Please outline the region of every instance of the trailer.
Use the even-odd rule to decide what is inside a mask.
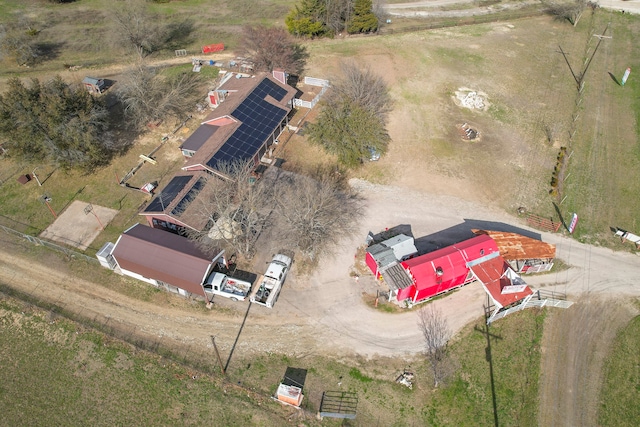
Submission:
[[[212,272],[204,283],[204,290],[209,295],[219,295],[230,299],[233,301],[244,301],[251,291],[252,283],[231,277],[219,272]]]
[[[291,258],[282,254],[276,254],[273,258],[264,275],[261,275],[257,282],[258,284],[251,293],[250,298],[250,302],[272,308],[276,302],[292,262]]]

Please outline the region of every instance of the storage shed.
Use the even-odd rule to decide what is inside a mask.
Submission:
[[[118,239],[110,254],[117,265],[116,271],[129,276],[156,286],[160,286],[185,296],[201,296],[206,298],[203,284],[219,258],[223,255],[224,251],[216,251],[211,255],[205,253],[191,241],[178,235],[165,231],[145,226],[141,224],[136,224],[124,232]]]
[[[82,82],[88,92],[95,94],[101,94],[105,89],[105,84],[104,79],[97,78],[91,77],[85,77]]]

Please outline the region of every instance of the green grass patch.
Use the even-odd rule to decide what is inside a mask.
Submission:
[[[362,374],[360,370],[356,368],[352,368],[349,372],[349,376],[354,379],[360,382],[364,383],[368,383],[373,381],[373,379],[372,378]]]
[[[441,60],[464,66],[465,67],[481,65],[484,61],[484,57],[478,54],[472,53],[468,50],[452,49],[444,47],[439,47],[435,49],[434,55]],[[466,29],[471,27],[462,27]]]
[[[8,425],[98,425],[202,425],[215,418],[217,425],[285,425],[288,412],[270,399],[288,366],[307,369],[303,408],[313,415],[317,412],[324,390],[348,390],[358,396],[358,420],[363,425],[474,425],[493,425],[491,382],[486,354],[486,337],[471,326],[465,329],[449,347],[454,370],[449,382],[434,391],[429,369],[420,355],[413,358],[362,358],[355,356],[343,361],[315,354],[292,355],[275,353],[234,354],[225,380],[209,373],[216,372],[213,355],[205,366],[186,357],[184,363],[139,349],[93,329],[0,294],[0,338],[5,345],[0,347],[0,362],[11,369],[0,370],[0,409]],[[495,322],[490,332],[500,338],[492,338],[491,350],[500,425],[531,425],[536,420],[539,346],[545,312],[526,310]],[[405,368],[416,374],[412,391],[394,381]],[[321,425],[340,426],[339,420],[324,419]],[[312,416],[305,418],[305,425],[320,425]],[[481,330],[483,323],[480,319],[476,325]],[[192,358],[198,349],[190,349]]]
[[[466,329],[461,338],[450,346],[450,356],[456,360],[459,367],[455,374],[449,381],[448,385],[437,390],[431,403],[425,411],[425,417],[429,425],[459,425],[492,426],[496,416],[500,425],[536,426],[538,379],[540,368],[540,350],[545,312],[537,310],[525,310],[493,323],[490,328],[491,340],[491,352],[487,348],[487,340],[482,321]],[[490,362],[494,369],[491,377]],[[494,400],[498,414],[494,413]]]
[[[637,316],[623,329],[619,333],[605,363],[605,376],[600,397],[600,405],[598,417],[598,424],[602,426],[637,426],[640,419],[640,407],[637,402],[640,395],[640,316]]]
[[[206,425],[213,420],[219,426],[248,425],[280,426],[286,423],[286,416],[282,408],[265,397],[249,398],[251,393],[215,378],[112,340],[95,331],[85,330],[81,334],[72,333],[60,326],[61,320],[44,321],[46,315],[40,311],[25,313],[29,306],[0,297],[5,310],[0,315],[0,361],[7,369],[0,370],[0,409],[3,415],[3,424],[41,426],[59,425],[74,426],[90,425],[96,426],[131,425],[147,426],[170,425]],[[261,404],[260,411],[255,410]]]

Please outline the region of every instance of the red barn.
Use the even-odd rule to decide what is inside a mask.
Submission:
[[[385,269],[378,270],[390,289],[390,301],[405,302],[410,305],[420,302],[469,283],[475,279],[467,264],[469,261],[480,260],[500,253],[494,240],[489,235],[481,235],[471,239],[413,258],[396,263]]]
[[[412,284],[407,288],[399,290],[397,297],[398,301],[410,298],[413,303],[435,296],[439,294],[464,285],[474,280],[474,277],[467,266],[468,261],[480,259],[493,253],[499,253],[497,246],[491,237],[484,235],[479,236],[403,262],[401,264],[410,277]]]

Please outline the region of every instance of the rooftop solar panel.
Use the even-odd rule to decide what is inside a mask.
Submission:
[[[235,160],[245,161],[253,157],[286,115],[287,111],[266,101],[265,96],[270,95],[280,101],[286,95],[287,91],[270,80],[265,78],[233,112],[232,116],[239,120],[241,124],[225,143],[207,162],[208,166],[215,169],[220,162],[231,162]]]
[[[192,176],[176,176],[166,185],[158,196],[153,199],[149,205],[145,208],[144,212],[164,212],[165,208],[173,201],[180,191],[182,191],[189,181],[191,180]]]
[[[171,212],[172,215],[177,216],[181,215],[190,203],[194,200],[196,196],[202,189],[206,183],[206,179],[204,177],[200,177],[194,184],[175,207]]]
[[[287,93],[287,89],[283,88],[269,79],[265,77],[260,83],[254,91],[254,93],[258,93],[263,100],[266,96],[266,95],[270,95],[278,101],[282,101],[282,100]]]

